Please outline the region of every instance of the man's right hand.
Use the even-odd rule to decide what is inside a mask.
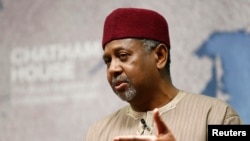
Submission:
[[[140,135],[136,136],[132,135],[124,136],[118,136],[114,138],[114,141],[176,141],[176,140],[170,129],[169,129],[160,116],[159,113],[158,109],[155,109],[153,112],[153,117],[155,121],[158,130],[158,134],[156,135]]]

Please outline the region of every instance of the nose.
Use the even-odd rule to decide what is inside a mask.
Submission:
[[[110,76],[112,76],[116,77],[121,74],[122,70],[121,64],[118,62],[120,61],[112,60],[109,67],[108,68],[108,72]]]

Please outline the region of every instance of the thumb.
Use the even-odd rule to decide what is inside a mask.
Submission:
[[[158,131],[159,136],[161,134],[165,134],[169,132],[169,130],[167,126],[162,119],[159,114],[159,110],[156,108],[155,110],[154,108],[153,114],[154,120],[155,120]]]

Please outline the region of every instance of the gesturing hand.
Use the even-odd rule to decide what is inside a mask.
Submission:
[[[122,136],[118,136],[114,138],[114,141],[176,141],[175,137],[174,136],[171,131],[160,117],[158,109],[155,109],[153,112],[153,117],[155,121],[158,131],[158,135],[137,135],[139,136],[132,135]]]

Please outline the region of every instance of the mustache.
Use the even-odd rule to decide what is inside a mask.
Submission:
[[[130,79],[128,77],[124,76],[120,76],[116,77],[113,77],[111,82],[112,82],[113,87],[116,83],[121,82],[126,82],[130,83]]]

